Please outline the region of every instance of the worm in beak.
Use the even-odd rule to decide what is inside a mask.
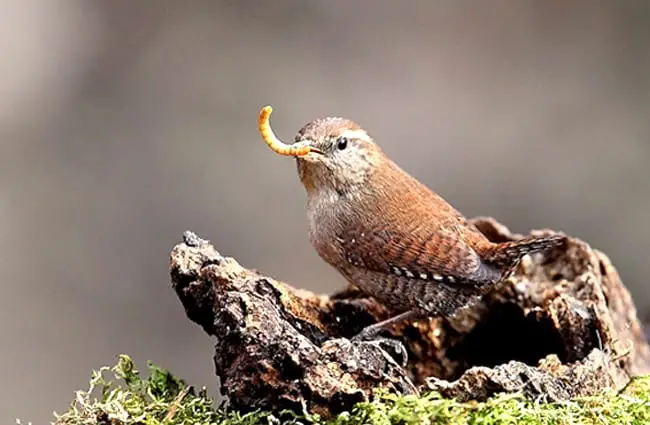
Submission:
[[[272,106],[266,106],[261,109],[258,120],[258,127],[261,135],[266,144],[276,153],[280,155],[289,156],[302,157],[312,152],[322,154],[322,151],[312,147],[303,142],[291,145],[285,143],[278,139],[271,128],[269,120],[272,110]]]

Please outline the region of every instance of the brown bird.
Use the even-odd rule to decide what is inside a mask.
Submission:
[[[565,236],[532,237],[512,242],[492,243],[448,203],[406,172],[385,155],[377,144],[357,123],[343,118],[331,117],[311,121],[298,131],[294,145],[286,145],[276,138],[269,125],[271,107],[267,106],[260,111],[259,129],[266,143],[278,154],[296,157],[299,177],[307,192],[307,210],[310,240],[320,256],[343,275],[348,281],[398,314],[392,318],[364,329],[359,337],[368,338],[381,329],[399,321],[439,315],[450,316],[482,295],[485,290],[508,275],[524,255],[562,246],[566,240]]]

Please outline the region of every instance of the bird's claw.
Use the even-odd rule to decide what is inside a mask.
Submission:
[[[372,327],[373,326],[368,326],[352,337],[350,341],[356,342],[371,341],[377,338],[378,334],[379,334],[379,330]]]
[[[408,353],[406,348],[402,342],[396,339],[384,338],[383,337],[377,338],[377,332],[366,332],[362,331],[353,337],[352,337],[351,341],[365,344],[369,344],[377,347],[383,351],[389,357],[394,361],[402,368],[406,367],[408,363]]]

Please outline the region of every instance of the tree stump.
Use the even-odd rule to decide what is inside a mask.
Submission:
[[[540,255],[525,257],[511,277],[497,285],[479,302],[452,318],[433,318],[395,326],[387,335],[403,343],[408,353],[407,365],[382,343],[349,341],[361,328],[393,315],[390,311],[352,286],[330,296],[307,292],[243,267],[233,259],[222,256],[211,244],[190,232],[185,232],[184,241],[172,249],[170,267],[172,285],[190,318],[216,339],[214,360],[222,391],[234,408],[245,411],[260,409],[273,411],[306,409],[326,417],[351,408],[356,403],[370,398],[374,390],[381,388],[401,393],[416,393],[431,390],[462,400],[482,400],[495,393],[520,391],[531,397],[551,401],[567,400],[575,396],[595,394],[605,388],[621,389],[632,376],[650,370],[650,352],[630,296],[606,255],[575,238],[570,238],[566,248],[546,256]],[[490,218],[475,218],[472,223],[492,241],[504,241],[522,238]],[[531,232],[537,235],[548,234],[549,229]]]

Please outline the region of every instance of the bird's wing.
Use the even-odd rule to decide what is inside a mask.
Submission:
[[[397,226],[386,223],[384,227],[367,226],[348,228],[344,237],[340,238],[346,261],[354,266],[361,267],[378,272],[387,273],[423,280],[459,284],[481,285],[492,282],[500,276],[500,272],[493,267],[484,263],[476,252],[461,239],[460,235],[451,228],[440,226],[424,226],[419,223],[410,223],[406,226]]]

